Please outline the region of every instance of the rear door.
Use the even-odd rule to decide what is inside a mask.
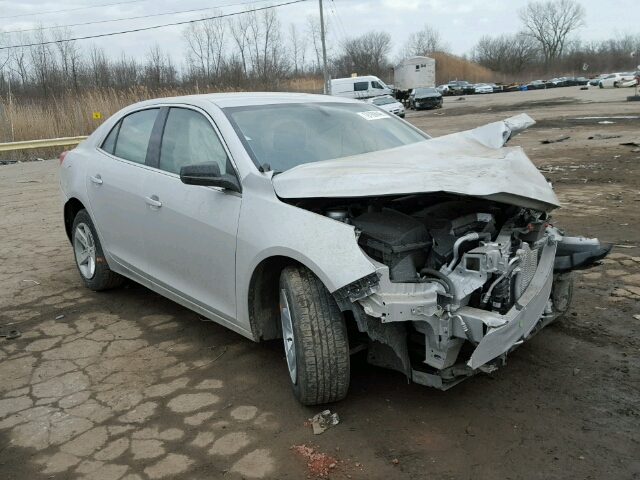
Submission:
[[[227,150],[216,128],[204,112],[192,108],[170,107],[158,138],[156,166],[147,173],[142,194],[147,202],[143,225],[144,239],[150,279],[159,286],[229,321],[236,319],[235,286],[235,263],[237,230],[242,198],[240,194],[219,188],[183,184],[178,176],[182,165],[206,162],[217,162],[222,173],[237,175]],[[152,143],[151,150],[157,150]]]
[[[151,108],[132,113],[124,117],[111,131],[102,144],[91,157],[87,170],[87,189],[89,202],[96,226],[103,240],[103,244],[114,261],[135,273],[143,275],[146,265],[143,236],[141,230],[141,223],[146,211],[146,204],[142,195],[142,188],[147,170],[145,166],[149,142],[153,126],[160,108]]]

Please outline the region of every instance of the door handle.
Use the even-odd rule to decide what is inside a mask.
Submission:
[[[157,196],[153,195],[150,197],[145,197],[146,203],[150,205],[151,207],[155,207],[160,208],[162,205]]]
[[[98,173],[96,176],[92,176],[90,177],[92,182],[97,185],[101,185],[103,182],[100,175]]]

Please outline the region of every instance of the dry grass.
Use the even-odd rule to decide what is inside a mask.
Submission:
[[[451,80],[464,80],[471,83],[503,81],[501,75],[476,63],[454,55],[440,52],[433,52],[430,56],[436,60],[436,85],[445,84]]]

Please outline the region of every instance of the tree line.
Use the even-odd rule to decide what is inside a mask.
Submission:
[[[115,56],[96,44],[83,44],[73,40],[72,31],[66,28],[37,28],[32,31],[0,34],[0,46],[27,45],[0,50],[0,94],[6,97],[10,93],[26,98],[41,99],[93,87],[108,87],[118,89],[142,86],[152,89],[186,87],[207,90],[278,90],[293,79],[322,75],[322,54],[319,17],[309,15],[302,29],[293,23],[284,29],[276,9],[265,9],[227,18],[213,18],[189,24],[181,33],[185,53],[178,62],[158,44],[150,45],[142,59],[123,54]],[[601,41],[577,36],[579,29],[585,26],[585,9],[575,0],[532,1],[516,13],[522,27],[518,33],[482,37],[468,53],[462,56],[510,79],[524,78],[581,71],[586,63],[590,74],[632,69],[640,60],[631,58],[631,52],[640,52],[640,34],[628,34]],[[392,82],[392,68],[406,58],[415,55],[429,55],[438,52],[450,53],[451,47],[431,24],[411,34],[392,58],[393,44],[390,33],[381,30],[371,31],[359,36],[340,35],[340,30],[329,23],[326,27],[331,77],[349,76],[353,73],[376,75]]]

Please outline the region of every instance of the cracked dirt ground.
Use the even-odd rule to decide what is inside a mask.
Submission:
[[[516,139],[537,165],[551,165],[557,193],[567,207],[553,215],[569,233],[589,235],[632,248],[617,247],[604,264],[580,275],[572,312],[562,323],[549,327],[512,354],[506,367],[492,374],[474,377],[446,392],[408,384],[400,374],[367,366],[360,357],[353,358],[351,387],[346,400],[328,407],[340,414],[341,424],[317,437],[303,423],[323,408],[300,407],[291,396],[280,343],[257,345],[131,282],[116,290],[94,293],[82,287],[62,225],[57,184],[58,160],[0,166],[0,334],[16,328],[23,336],[12,340],[0,339],[0,479],[75,478],[103,479],[308,478],[307,460],[289,447],[306,444],[337,459],[329,477],[358,479],[633,478],[640,476],[640,408],[639,401],[640,315],[640,232],[638,228],[640,191],[637,170],[640,154],[614,140],[587,141],[592,133],[622,133],[625,140],[640,135],[640,120],[620,121],[612,125],[571,121],[575,116],[629,114],[630,107],[607,92],[589,92],[600,103],[582,104],[571,89],[562,89],[568,101],[555,92],[531,92],[470,98],[464,107],[448,99],[444,110],[407,115],[409,120],[434,135],[474,127],[523,110],[541,122]],[[573,138],[560,144],[541,146],[539,140],[567,132]],[[551,95],[556,104],[535,105]]]

